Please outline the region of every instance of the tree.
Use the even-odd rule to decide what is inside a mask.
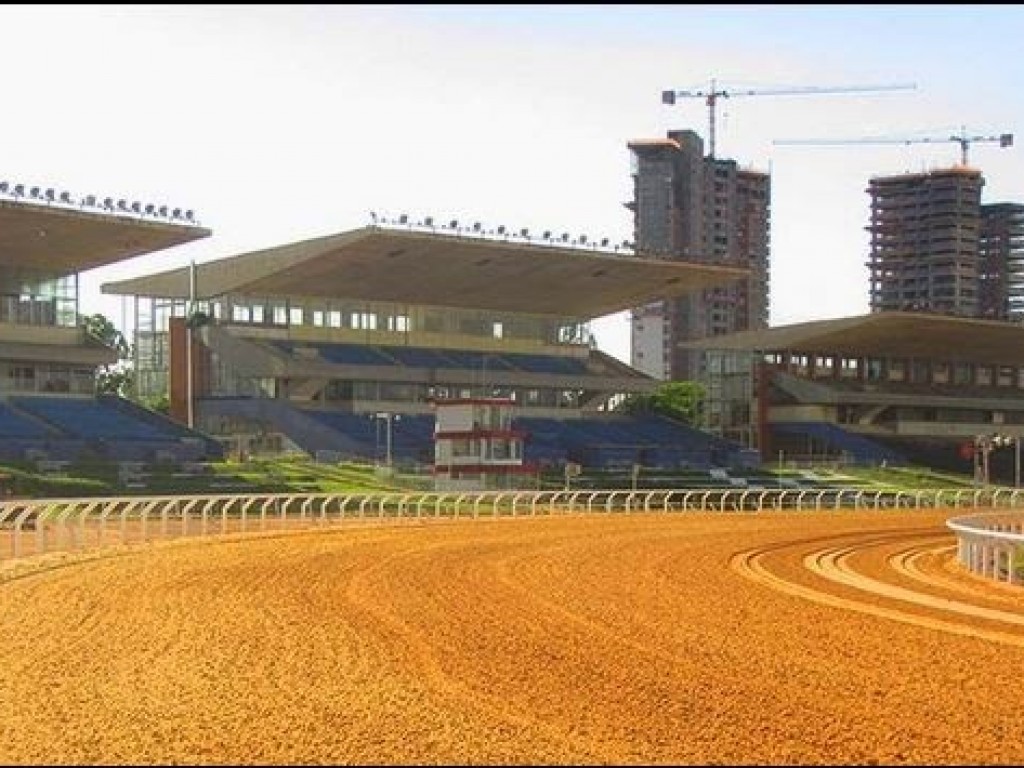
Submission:
[[[125,397],[130,397],[134,387],[134,370],[132,364],[132,350],[122,332],[104,315],[97,313],[83,319],[82,325],[86,334],[98,343],[115,351],[118,359],[113,363],[104,365],[96,374],[96,391],[100,394],[115,394]]]
[[[645,395],[632,395],[623,402],[622,408],[625,412],[634,414],[645,413],[657,413],[675,419],[692,426],[699,426],[703,413],[705,391],[702,385],[694,381],[669,381],[660,385],[653,394]]]

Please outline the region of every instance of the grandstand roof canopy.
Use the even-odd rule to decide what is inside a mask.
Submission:
[[[801,323],[711,337],[681,344],[685,348],[753,351],[758,352],[836,353],[854,357],[901,357],[945,361],[959,361],[986,364],[1019,364],[1024,358],[1024,326],[1009,323],[916,312],[881,312],[864,315]]]
[[[745,269],[609,254],[592,250],[522,242],[368,226],[364,228],[247,253],[196,265],[196,298],[205,299],[230,294],[339,298],[579,317],[597,317],[659,299],[680,295],[747,276]],[[103,293],[185,299],[189,296],[189,267],[102,285]]]
[[[59,206],[0,199],[0,262],[24,267],[68,273],[88,270],[210,236],[210,230],[197,226],[166,222],[134,216],[89,211]]]

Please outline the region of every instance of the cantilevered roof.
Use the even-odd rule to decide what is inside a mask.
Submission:
[[[88,270],[209,236],[211,231],[202,227],[164,222],[132,216],[95,212],[66,207],[0,199],[0,263],[68,273]]]
[[[603,253],[591,250],[372,226],[234,256],[196,266],[196,298],[205,299],[231,293],[244,295],[321,297],[594,318],[663,298],[676,296],[746,277],[748,270],[717,266]],[[185,298],[189,297],[189,267],[182,268],[102,285],[103,293],[154,297]]]
[[[681,343],[682,348],[701,349],[740,350],[762,352],[785,351],[801,353],[834,353],[852,356],[881,356],[971,362],[985,364],[1024,364],[1024,325],[917,312],[880,312],[863,315],[793,324],[757,331],[746,331]]]

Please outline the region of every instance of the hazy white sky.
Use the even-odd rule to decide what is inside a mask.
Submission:
[[[215,234],[200,242],[82,274],[81,309],[104,313],[121,326],[121,299],[99,294],[100,283],[363,226],[371,210],[559,231],[631,240],[629,139],[663,137],[668,130],[692,128],[707,138],[708,111],[700,98],[662,105],[662,89],[719,88],[836,87],[915,83],[916,90],[864,94],[742,97],[719,101],[716,154],[772,174],[771,321],[772,325],[867,312],[868,178],[951,165],[960,158],[957,143],[777,147],[774,139],[927,136],[1016,134],[1022,124],[1024,8],[998,5],[448,6],[0,5],[0,47],[5,65],[3,117],[0,121],[0,179],[190,208]],[[1022,150],[978,142],[970,147],[970,160],[986,174],[984,202],[1024,201]],[[593,323],[601,348],[628,361],[628,319],[621,313]]]

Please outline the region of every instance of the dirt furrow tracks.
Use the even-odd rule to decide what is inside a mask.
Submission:
[[[349,528],[179,542],[73,563],[0,584],[0,764],[352,764],[1017,764],[1024,749],[1018,694],[1024,663],[1024,598],[957,572],[941,512],[830,512],[825,513],[586,515]]]

